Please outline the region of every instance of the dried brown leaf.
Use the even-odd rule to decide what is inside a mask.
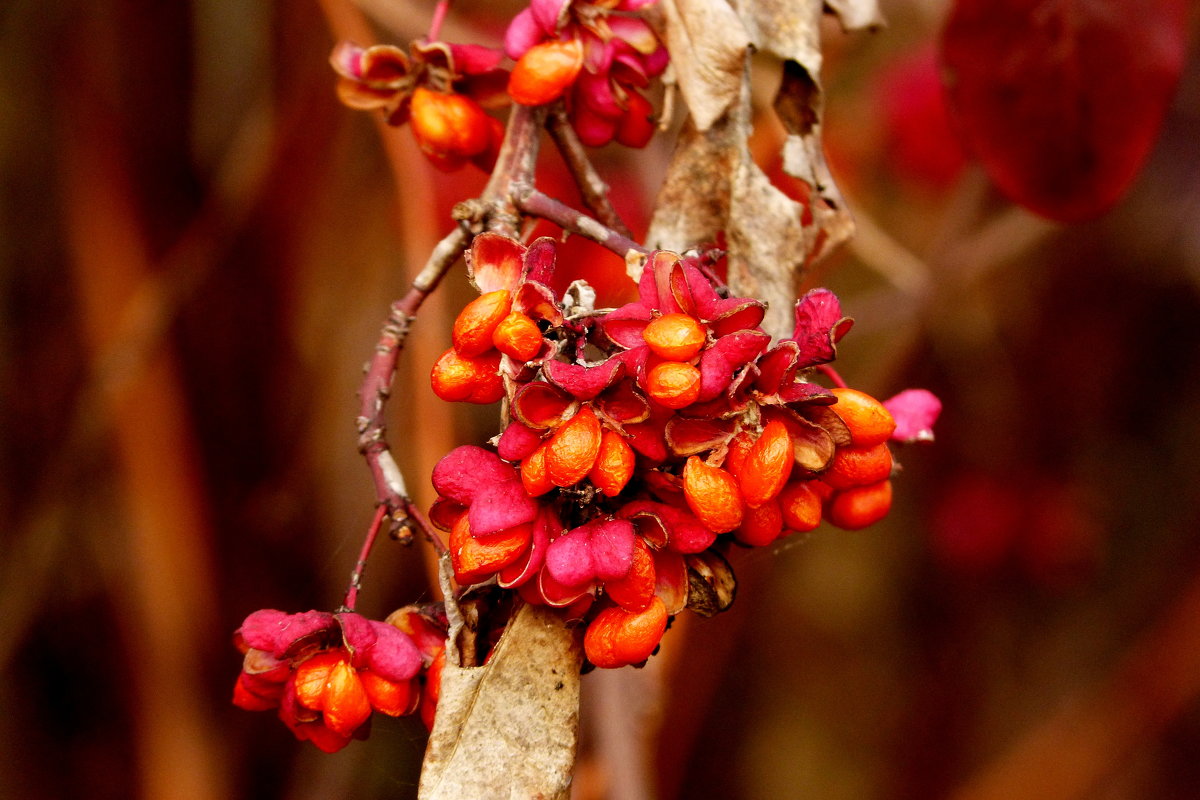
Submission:
[[[678,86],[698,130],[705,131],[736,101],[741,91],[744,67],[750,41],[741,19],[725,0],[663,0],[659,4],[665,20],[666,40]]]
[[[666,9],[666,31],[694,127],[685,127],[659,197],[648,238],[651,245],[679,250],[714,241],[723,231],[729,244],[729,284],[735,294],[763,299],[770,307],[763,328],[777,337],[789,335],[797,276],[804,268],[850,236],[854,225],[826,165],[820,141],[823,98],[820,87],[820,17],[827,6],[838,15],[844,28],[853,29],[879,23],[876,0],[844,0],[828,4],[818,0],[742,0],[734,5],[740,22],[733,40],[745,33],[756,50],[769,52],[783,59],[783,78],[773,105],[787,131],[782,155],[784,171],[809,187],[807,203],[797,202],[778,189],[752,160],[747,141],[752,127],[748,69],[749,49],[742,49],[739,61],[725,60],[719,64],[719,75],[708,74],[697,83],[719,93],[716,106],[682,84],[687,66],[702,58],[692,45],[723,33],[704,28],[729,8],[722,0],[671,0]],[[691,24],[681,14],[685,6],[703,10],[702,21]],[[717,106],[724,110],[717,118],[711,116]]]
[[[582,650],[577,630],[566,627],[560,615],[548,608],[524,605],[510,622],[487,665],[468,669],[447,663],[443,673],[436,719],[427,749],[419,787],[419,800],[460,800],[464,798],[502,798],[506,800],[567,800],[576,750],[579,709],[579,691]]]

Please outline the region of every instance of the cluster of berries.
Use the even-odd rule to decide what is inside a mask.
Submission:
[[[505,36],[505,52],[479,45],[426,41],[414,42],[407,53],[391,44],[365,48],[346,41],[336,45],[330,60],[339,77],[338,94],[346,105],[359,110],[382,110],[389,125],[409,124],[422,151],[439,169],[453,172],[469,162],[488,172],[493,168],[505,133],[501,121],[485,112],[515,102],[525,105],[542,105],[565,97],[573,126],[584,143],[596,147],[614,140],[631,147],[644,147],[654,132],[652,104],[639,92],[664,71],[669,60],[666,49],[646,22],[628,13],[655,0],[535,0],[513,20]],[[501,67],[505,53],[517,62],[511,72]]]
[[[629,147],[644,147],[654,132],[652,104],[637,90],[644,89],[665,70],[669,60],[667,51],[647,22],[628,13],[652,4],[656,0],[536,0],[514,18],[505,35],[505,51],[516,63],[507,86],[513,101],[526,105],[541,105],[565,97],[572,124],[582,141],[589,146],[600,146],[614,140]]]
[[[434,609],[404,608],[392,613],[385,622],[369,620],[353,612],[330,613],[318,611],[290,614],[275,610],[260,610],[249,615],[235,635],[235,642],[244,655],[243,667],[235,685],[233,703],[242,709],[258,711],[277,709],[280,718],[299,740],[308,740],[325,752],[336,752],[355,738],[366,738],[373,710],[395,717],[419,711],[427,726],[432,727],[445,645],[446,625]]]
[[[687,607],[711,614],[732,602],[732,572],[723,556],[731,541],[761,547],[793,532],[814,530],[823,519],[848,530],[864,527],[886,516],[891,504],[892,439],[926,439],[940,406],[930,393],[912,389],[885,404],[860,391],[810,382],[813,368],[833,361],[837,342],[851,328],[832,292],[816,289],[797,302],[793,337],[776,343],[760,327],[766,306],[755,299],[722,297],[708,260],[661,251],[651,254],[640,281],[638,301],[604,312],[569,301],[555,301],[548,286],[554,267],[554,243],[544,238],[526,246],[495,233],[475,238],[467,262],[481,297],[468,305],[454,322],[453,345],[432,368],[432,387],[442,399],[484,403],[506,398],[509,421],[491,448],[459,446],[440,461],[431,477],[439,498],[429,513],[433,523],[450,534],[448,546],[457,581],[464,586],[491,580],[518,593],[527,602],[564,608],[569,617],[586,620],[585,653],[594,666],[615,667],[642,662],[655,650],[670,618]]]

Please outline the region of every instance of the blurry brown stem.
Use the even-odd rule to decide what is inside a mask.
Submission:
[[[630,252],[644,254],[649,251],[626,236],[605,226],[594,219],[539,191],[531,186],[526,186],[514,198],[519,209],[523,212],[549,220],[565,230],[579,234],[601,245],[622,257],[627,257]]]
[[[608,193],[610,188],[595,170],[579,139],[571,125],[561,104],[554,108],[547,122],[547,127],[556,146],[564,160],[581,193],[584,204],[600,222],[617,233],[631,239],[632,234],[611,204]]]

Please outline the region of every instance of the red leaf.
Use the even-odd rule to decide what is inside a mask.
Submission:
[[[943,36],[943,58],[948,71],[949,98],[966,146],[975,153],[1002,192],[1029,209],[1055,220],[1070,222],[1095,217],[1114,205],[1136,177],[1155,140],[1184,63],[1186,31],[1186,0],[958,0]]]

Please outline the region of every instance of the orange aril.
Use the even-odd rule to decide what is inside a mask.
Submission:
[[[584,406],[570,419],[557,429],[547,442],[545,461],[547,475],[553,484],[561,487],[570,486],[584,479],[592,469],[598,456],[602,437],[601,426],[590,407]]]
[[[325,683],[322,710],[326,727],[342,736],[349,737],[367,720],[371,712],[371,706],[358,673],[346,659],[339,659],[329,670]]]
[[[603,609],[588,626],[584,639],[584,649],[589,660],[596,666],[602,668],[614,668],[642,662],[648,658],[657,646],[666,628],[667,618],[666,608],[662,600],[655,596],[643,611],[631,613],[617,606]]]
[[[794,460],[791,438],[785,425],[780,420],[773,420],[766,425],[758,438],[750,448],[738,473],[739,483],[743,499],[749,508],[756,508],[777,496],[790,476]]]
[[[511,305],[511,295],[507,290],[502,289],[486,293],[467,304],[456,318],[452,328],[452,340],[454,348],[461,356],[468,357],[480,355],[493,347],[493,334],[497,327],[509,313]]]
[[[410,103],[410,125],[421,149],[440,166],[439,159],[445,159],[444,166],[448,167],[488,149],[492,134],[488,116],[474,100],[468,96],[418,87],[413,92]]]
[[[607,497],[615,497],[628,483],[632,476],[635,464],[635,453],[623,436],[606,428],[602,433],[599,451],[594,464],[588,475],[594,486]]]
[[[467,515],[463,514],[451,529],[448,546],[456,581],[463,586],[479,582],[516,560],[530,544],[533,523],[528,523],[494,533],[478,536],[471,533]]]
[[[690,456],[684,467],[683,480],[685,500],[695,516],[709,529],[717,534],[732,531],[741,524],[743,516],[743,503],[737,481],[730,473],[723,469],[709,465],[697,456]]]
[[[451,348],[438,359],[431,372],[431,383],[434,393],[440,398],[449,402],[462,401],[479,404],[486,404],[498,401],[504,394],[503,380],[499,373],[500,353],[492,349],[479,356],[466,357]]]
[[[331,671],[334,665],[345,660],[345,654],[340,651],[322,651],[305,660],[297,666],[293,677],[297,700],[303,706],[309,709],[318,711],[324,709],[324,696]]]
[[[413,680],[390,681],[371,671],[360,671],[359,677],[372,708],[393,717],[406,715],[413,711],[419,699],[419,693]]]
[[[604,588],[609,597],[626,611],[637,612],[645,610],[650,604],[655,595],[656,575],[654,557],[649,547],[641,537],[636,537],[630,572],[619,580],[606,582]]]
[[[669,313],[655,319],[648,323],[643,332],[643,338],[653,353],[664,359],[682,362],[690,360],[698,354],[705,344],[707,333],[703,325],[692,316],[682,313]]]
[[[650,369],[646,378],[646,389],[648,394],[661,405],[671,409],[680,409],[692,404],[698,399],[701,387],[701,375],[697,368],[689,364],[677,361],[662,361]]]
[[[527,494],[535,498],[551,490],[556,487],[547,474],[545,458],[548,443],[543,442],[521,464],[520,470],[522,484]]]
[[[431,383],[434,393],[443,400],[449,402],[465,401],[475,389],[475,367],[471,362],[461,357],[452,347],[446,351],[435,363],[431,371]]]
[[[778,499],[785,528],[792,531],[803,532],[811,531],[819,525],[822,518],[822,498],[815,481],[794,481],[787,484],[781,492]]]
[[[492,342],[497,349],[519,362],[526,362],[538,355],[542,347],[543,341],[542,334],[534,320],[522,312],[513,310],[496,327],[492,335]]]
[[[746,459],[756,440],[749,431],[741,430],[730,439],[723,467],[736,477],[740,478]]]
[[[846,530],[857,530],[871,525],[885,517],[890,509],[892,500],[892,486],[890,480],[884,480],[871,485],[854,487],[835,492],[825,507],[825,517],[831,524]]]
[[[428,730],[432,730],[438,701],[440,694],[440,685],[442,673],[446,662],[446,652],[444,647],[437,651],[425,675],[425,684],[420,697],[420,717]]]
[[[575,37],[566,41],[557,40],[539,43],[528,50],[519,58],[510,75],[507,88],[508,94],[514,101],[523,105],[541,105],[556,100],[575,79],[583,65],[584,55],[582,42]]]
[[[852,443],[856,447],[870,447],[886,442],[895,429],[896,424],[891,414],[880,401],[865,392],[839,386],[830,391],[838,400],[831,408],[845,423],[850,430]]]
[[[838,448],[827,470],[821,474],[821,479],[835,489],[840,489],[876,483],[889,477],[891,473],[893,462],[891,451],[886,443],[881,443],[868,448],[851,447],[847,448]]]
[[[741,525],[734,533],[735,538],[741,543],[752,546],[764,546],[769,544],[779,537],[783,529],[783,517],[780,503],[778,499],[772,499],[755,508],[746,509]]]

